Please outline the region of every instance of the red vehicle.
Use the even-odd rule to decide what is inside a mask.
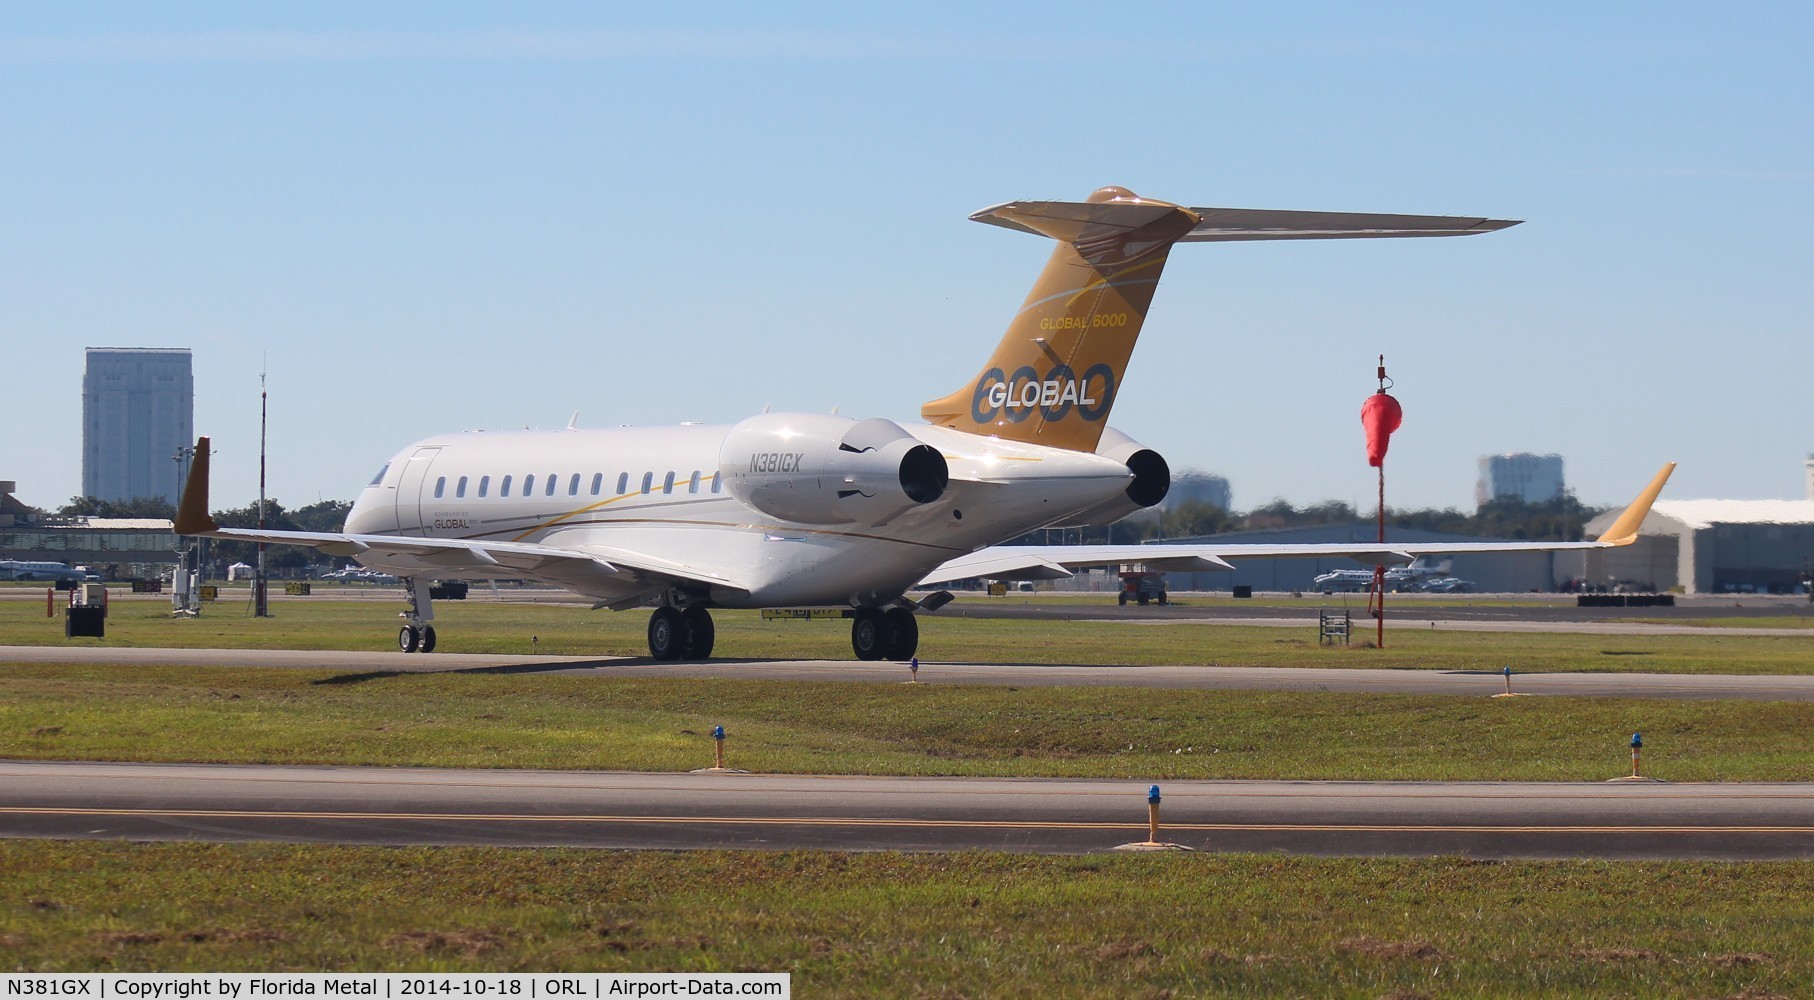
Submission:
[[[1132,599],[1143,606],[1154,600],[1161,605],[1168,604],[1163,573],[1151,571],[1125,571],[1120,573],[1121,589],[1118,595],[1118,604],[1125,605]]]

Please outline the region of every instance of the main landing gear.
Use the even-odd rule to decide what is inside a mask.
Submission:
[[[420,652],[425,653],[433,652],[436,647],[436,631],[432,624],[433,612],[428,581],[410,576],[403,581],[407,588],[408,611],[398,615],[407,621],[399,628],[398,645],[400,651],[406,653]]]
[[[855,611],[852,618],[851,636],[853,650],[860,660],[887,660],[896,661],[912,659],[917,649],[918,635],[917,621],[911,609],[896,606],[888,609],[864,608]]]
[[[665,606],[656,608],[649,621],[647,636],[651,656],[657,660],[701,660],[709,658],[715,641],[715,628],[709,612],[703,606],[682,608]]]

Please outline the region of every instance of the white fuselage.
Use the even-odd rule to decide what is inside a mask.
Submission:
[[[882,523],[804,524],[767,515],[731,495],[722,449],[734,425],[685,425],[661,428],[465,433],[426,438],[400,451],[358,498],[345,525],[347,533],[542,545],[612,561],[613,553],[633,554],[722,585],[692,584],[693,597],[724,607],[874,606],[893,600],[946,560],[1008,539],[1106,501],[1125,490],[1132,476],[1125,464],[1108,458],[923,425],[906,428],[913,438],[937,450],[946,460],[951,481],[939,499],[910,507]],[[576,577],[553,565],[545,574],[444,557],[414,556],[375,550],[357,556],[363,564],[398,574],[460,579],[533,577],[568,587],[608,604],[654,601],[664,585],[656,576]],[[821,415],[798,415],[803,426],[824,419]]]

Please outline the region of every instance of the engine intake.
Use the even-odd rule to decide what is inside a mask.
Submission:
[[[722,444],[719,459],[730,493],[751,508],[777,518],[804,524],[859,523],[875,527],[886,523],[910,508],[938,501],[949,483],[949,469],[940,451],[920,442],[895,422],[878,418],[859,421],[825,414],[779,413],[754,416],[734,425]]]
[[[1152,507],[1163,501],[1171,485],[1169,465],[1159,453],[1140,444],[1120,431],[1111,427],[1105,428],[1096,450],[1097,455],[1119,461],[1126,465],[1133,477],[1122,495],[1066,518],[1060,527],[1098,527],[1112,524],[1139,510]]]

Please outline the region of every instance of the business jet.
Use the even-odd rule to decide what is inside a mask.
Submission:
[[[436,435],[403,447],[362,489],[340,533],[223,529],[208,515],[208,439],[200,439],[176,523],[178,534],[309,546],[404,579],[410,603],[397,637],[400,650],[428,652],[436,647],[430,579],[531,579],[569,589],[615,611],[649,606],[648,650],[656,660],[707,659],[714,649],[714,608],[833,609],[850,620],[852,648],[859,659],[908,659],[918,648],[917,612],[933,612],[952,598],[945,590],[915,601],[907,592],[966,578],[1052,579],[1086,566],[1139,561],[1154,569],[1231,569],[1230,558],[1347,555],[1366,563],[1405,563],[1422,554],[1591,548],[1628,544],[1672,467],[1665,469],[1603,537],[1594,542],[1368,545],[1125,546],[1009,547],[1001,543],[1043,526],[1105,525],[1163,500],[1171,479],[1165,458],[1106,424],[1171,247],[1188,242],[1466,236],[1502,230],[1515,220],[1183,207],[1107,186],[1083,202],[1019,201],[984,209],[972,219],[1055,240],[1052,256],[982,370],[955,392],[923,405],[920,424],[812,413],[765,412],[730,425]]]

